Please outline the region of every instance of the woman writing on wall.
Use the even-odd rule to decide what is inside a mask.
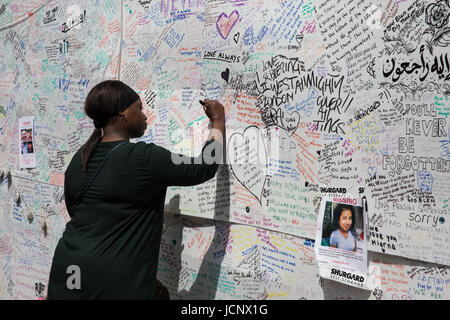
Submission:
[[[211,123],[210,139],[206,142],[198,159],[184,157],[182,163],[172,160],[181,158],[156,144],[143,142],[131,143],[129,139],[141,137],[147,128],[146,117],[142,111],[142,103],[137,93],[128,86],[118,80],[108,80],[98,84],[91,89],[85,101],[85,112],[94,122],[95,129],[88,141],[76,152],[66,170],[64,188],[66,207],[71,218],[55,250],[49,278],[48,299],[155,299],[155,293],[157,268],[163,223],[163,211],[167,186],[189,186],[202,183],[214,177],[222,157],[225,125],[224,107],[218,101],[205,99],[203,108]]]
[[[333,217],[335,230],[331,233],[330,240],[330,247],[342,249],[350,251],[356,251],[356,245],[357,241],[351,231],[354,227],[355,223],[354,218],[354,211],[352,206],[338,204],[334,210],[334,214]]]

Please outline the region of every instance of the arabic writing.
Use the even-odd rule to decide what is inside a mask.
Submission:
[[[423,44],[420,48],[421,63],[412,62],[402,62],[396,68],[396,60],[393,58],[386,60],[386,64],[392,64],[391,70],[386,71],[383,65],[383,73],[384,77],[389,78],[392,74],[392,81],[397,82],[404,73],[409,74],[413,73],[418,74],[421,68],[421,73],[419,78],[422,83],[427,78],[430,73],[436,73],[440,79],[444,79],[444,81],[450,80],[450,66],[447,52],[444,57],[443,53],[438,57],[434,55],[434,60],[430,69],[430,63],[425,60],[424,55],[424,51],[425,47]]]

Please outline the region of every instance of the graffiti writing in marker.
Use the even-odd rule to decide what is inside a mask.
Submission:
[[[58,7],[56,7],[51,10],[46,11],[45,17],[43,19],[43,24],[47,24],[51,22],[56,21],[56,13],[58,9]]]
[[[8,4],[4,3],[6,4],[2,4],[2,6],[0,8],[0,15],[3,14],[3,13],[6,9],[6,5]]]
[[[79,14],[78,16],[70,18],[70,19],[62,24],[62,32],[65,33],[67,32],[81,23],[85,21],[86,15],[86,10],[84,10],[84,12]]]
[[[450,80],[450,65],[447,52],[445,55],[435,56],[433,62],[430,67],[430,62],[426,61],[424,57],[424,51],[425,47],[423,44],[420,48],[421,63],[412,62],[404,62],[397,64],[395,59],[387,60],[385,65],[383,65],[383,73],[384,77],[388,78],[392,76],[392,81],[396,82],[400,79],[403,74],[413,74],[411,73],[419,74],[420,70],[419,80],[423,83],[430,73],[435,73],[440,79],[444,79],[444,81]]]

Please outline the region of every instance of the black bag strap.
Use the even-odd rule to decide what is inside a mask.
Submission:
[[[107,160],[110,156],[114,150],[127,143],[128,143],[128,141],[120,143],[116,146],[110,151],[102,162],[99,166],[94,174],[91,178],[89,182],[86,186],[82,193],[79,195],[72,207],[71,211],[74,212],[75,207],[79,204],[90,186],[93,182],[101,169],[105,164]]]

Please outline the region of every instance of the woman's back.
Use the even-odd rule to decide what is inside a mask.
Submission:
[[[151,143],[127,143],[114,151],[88,190],[83,199],[72,213],[71,207],[109,151],[123,141],[99,142],[84,173],[82,166],[80,151],[75,154],[65,173],[65,201],[71,219],[56,249],[50,275],[48,299],[154,299],[157,267],[163,222],[163,210],[167,186],[176,185],[195,185],[211,179],[217,171],[218,164],[174,164],[170,151]],[[70,289],[67,285],[68,274],[66,269],[72,265],[78,266],[81,274],[81,289]],[[205,144],[215,148],[223,148],[220,143],[212,141]]]

